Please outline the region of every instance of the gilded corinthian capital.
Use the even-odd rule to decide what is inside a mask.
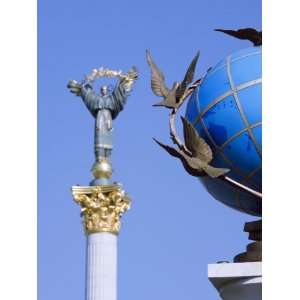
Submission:
[[[83,218],[83,223],[86,234],[101,232],[108,232],[118,234],[121,226],[120,218],[130,207],[130,199],[126,193],[122,189],[120,185],[114,184],[113,185],[93,186],[73,186],[72,189],[73,198],[81,207],[81,214]]]

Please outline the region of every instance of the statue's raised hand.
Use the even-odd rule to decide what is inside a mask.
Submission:
[[[80,96],[81,92],[81,87],[82,85],[75,80],[70,80],[67,85],[67,88],[69,88],[70,92],[75,94],[76,96]]]
[[[137,80],[138,78],[138,72],[136,67],[134,65],[128,72],[128,77],[132,80]]]

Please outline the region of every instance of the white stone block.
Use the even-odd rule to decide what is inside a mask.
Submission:
[[[208,275],[209,279],[218,291],[220,296],[223,300],[262,300],[262,273],[261,262],[250,262],[248,263],[226,263],[212,264],[208,265]]]

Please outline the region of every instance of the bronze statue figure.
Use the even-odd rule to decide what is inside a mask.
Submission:
[[[93,174],[97,178],[104,173],[101,170],[106,162],[106,169],[110,167],[108,160],[111,154],[112,148],[112,122],[123,109],[129,94],[132,89],[133,82],[139,77],[136,69],[134,66],[127,74],[122,74],[121,71],[115,71],[103,68],[95,69],[83,81],[79,82],[73,80],[69,81],[67,86],[73,94],[81,97],[85,105],[95,119],[95,136],[94,141],[95,163],[93,167]],[[96,93],[93,88],[93,84],[95,80],[102,77],[118,77],[118,82],[112,89],[105,85],[101,86],[99,93]],[[111,170],[109,170],[106,177],[110,177],[111,173]]]

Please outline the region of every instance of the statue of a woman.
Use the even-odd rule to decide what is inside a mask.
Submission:
[[[100,69],[99,71],[95,70],[87,79],[79,83],[73,80],[68,83],[68,87],[71,92],[81,97],[86,106],[95,119],[95,148],[94,146],[96,160],[96,164],[104,159],[108,159],[111,153],[112,147],[112,120],[116,118],[121,110],[122,111],[126,103],[127,98],[132,88],[133,83],[137,78],[137,72],[134,67],[125,76],[119,72],[112,71],[108,69]],[[93,83],[96,78],[104,76],[116,77],[120,78],[113,90],[110,90],[108,86],[101,86],[99,95],[93,90]],[[100,75],[96,73],[100,71]]]

